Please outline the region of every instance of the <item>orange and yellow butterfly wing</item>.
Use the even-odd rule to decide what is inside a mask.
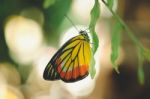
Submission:
[[[91,59],[91,50],[89,42],[83,37],[85,36],[79,35],[71,39],[63,45],[53,57],[49,63],[48,64],[44,72],[44,78],[50,80],[54,80],[61,79],[66,82],[74,82],[80,80],[84,78],[88,75],[89,66]]]

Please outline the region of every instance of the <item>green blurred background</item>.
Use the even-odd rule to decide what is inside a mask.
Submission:
[[[113,21],[112,16],[101,2],[101,16],[96,28],[100,41],[100,48],[98,57],[95,61],[100,62],[99,67],[96,78],[92,82],[87,80],[83,83],[87,83],[81,87],[81,89],[78,88],[79,84],[73,85],[65,84],[60,81],[52,82],[43,80],[42,75],[44,69],[51,56],[55,53],[60,46],[61,38],[62,40],[63,35],[67,34],[67,30],[72,26],[70,22],[65,18],[65,15],[68,15],[73,22],[77,25],[81,25],[88,26],[90,19],[90,11],[93,5],[93,0],[0,0],[0,99],[71,99],[69,98],[78,99],[150,99],[150,71],[150,64],[148,61],[144,60],[145,81],[145,85],[140,85],[138,81],[137,73],[138,57],[137,59],[136,49],[134,45],[125,33],[122,36],[122,42],[120,54],[118,62],[120,67],[120,74],[118,75],[113,69],[110,60],[111,45],[110,40],[110,34],[112,26],[111,22]],[[125,21],[146,48],[150,48],[150,0],[114,0],[115,2],[114,9]]]

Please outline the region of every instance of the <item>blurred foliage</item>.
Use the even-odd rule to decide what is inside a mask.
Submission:
[[[92,47],[92,51],[91,54],[92,52],[92,57],[90,58],[92,58],[91,62],[90,71],[91,78],[95,78],[94,77],[96,73],[95,66],[95,60],[93,55],[94,55],[99,45],[99,40],[96,32],[95,31],[95,27],[100,15],[100,5],[98,0],[95,0],[95,3],[90,13],[91,15],[91,19],[89,27],[91,35],[92,35],[92,42],[93,40],[92,44],[93,43]]]
[[[144,84],[144,71],[143,66],[144,58],[142,54],[142,50],[141,50],[138,48],[137,47],[138,51],[138,57],[139,61],[138,66],[138,77],[140,84]]]
[[[146,49],[136,37],[132,31],[130,29],[126,23],[122,20],[118,14],[113,11],[113,8],[112,10],[114,0],[106,0],[108,1],[103,0],[102,1],[112,14],[114,18],[120,25],[117,26],[112,28],[112,30],[120,31],[120,30],[122,26],[124,31],[125,30],[127,34],[136,46],[137,48],[137,52],[139,61],[138,66],[138,76],[140,84],[144,84],[144,72],[143,67],[144,59],[148,59],[146,60],[150,61],[149,58],[150,60],[150,52],[146,50],[144,49]],[[114,64],[114,63],[116,60],[118,56],[118,54],[117,54],[119,50],[113,48],[118,48],[118,42],[121,42],[119,41],[120,37],[121,36],[119,36],[114,33],[112,33],[112,37],[116,38],[114,39],[112,39],[112,49],[111,60],[113,64]],[[113,67],[118,70],[118,66],[117,68],[115,67],[117,66]],[[118,39],[118,41],[114,41],[117,39]],[[114,42],[116,43],[113,43]]]
[[[31,0],[33,1],[27,0],[1,0],[0,3],[0,46],[1,44],[0,49],[0,61],[8,61],[6,60],[13,62],[9,56],[8,51],[8,47],[7,49],[6,43],[4,37],[4,26],[3,28],[5,20],[11,15],[18,15],[21,10],[25,8],[27,8],[33,6],[40,7],[41,2],[42,3],[41,1],[43,0],[37,0],[39,1],[35,0]]]
[[[92,79],[95,77],[96,72],[95,65],[95,61],[93,53],[94,52],[90,52],[92,53],[91,57],[91,61],[89,69],[89,72]]]
[[[45,9],[54,4],[56,0],[44,0],[43,6]]]
[[[50,2],[49,2],[46,0],[45,2],[47,1],[47,3],[50,3],[50,4],[46,4],[48,5],[43,11],[45,18],[45,22],[44,26],[45,34],[47,36],[45,36],[48,42],[49,43],[55,45],[58,43],[55,40],[59,38],[60,34],[59,35],[58,30],[62,22],[65,17],[65,14],[68,12],[71,5],[72,0],[65,0],[65,2],[62,0],[55,0],[54,4],[51,4],[52,3]]]
[[[119,73],[118,68],[118,64],[117,66],[116,61],[119,55],[119,51],[121,40],[121,39],[122,25],[118,22],[116,22],[112,30],[111,35],[111,45],[112,51],[111,56],[111,60],[115,69],[117,72],[118,73]]]
[[[57,46],[58,43],[56,41],[57,38],[58,40],[60,35],[58,33],[59,27],[61,24],[64,18],[64,16],[68,11],[71,5],[72,0],[65,0],[65,2],[62,0],[1,0],[0,3],[0,62],[4,61],[8,61],[16,65],[13,65],[18,67],[18,71],[19,71],[22,78],[22,83],[26,83],[25,82],[29,75],[32,67],[30,63],[29,66],[18,66],[17,64],[19,63],[16,63],[10,58],[9,51],[7,47],[4,35],[4,26],[7,19],[9,17],[13,15],[22,15],[25,17],[33,19],[33,20],[38,22],[39,21],[38,18],[39,16],[36,17],[36,13],[32,12],[33,10],[36,11],[38,10],[34,10],[34,9],[38,9],[39,10],[37,11],[41,11],[44,17],[44,24],[42,24],[44,36],[47,43],[49,43],[54,46]],[[29,15],[25,15],[21,12],[23,11],[27,11]],[[33,9],[32,11],[29,10]],[[34,15],[31,15],[32,14]]]
[[[37,8],[43,12],[44,16],[44,27],[43,25],[44,31],[44,35],[46,39],[45,39],[47,42],[52,44],[53,46],[57,44],[58,43],[54,40],[59,38],[58,29],[62,22],[64,18],[64,13],[65,15],[68,11],[71,5],[72,0],[65,0],[65,2],[62,0],[1,0],[0,5],[0,42],[1,46],[0,47],[0,61],[11,61],[11,59],[8,53],[9,53],[6,44],[4,37],[4,26],[3,28],[6,19],[10,16],[13,15],[20,15],[21,11],[25,9],[27,9],[33,7]]]
[[[95,0],[95,2],[94,6],[91,11],[90,13],[91,15],[90,25],[89,26],[90,32],[92,36],[92,41],[94,42],[93,46],[92,50],[93,48],[93,53],[95,53],[98,47],[99,43],[98,37],[95,31],[95,27],[100,15],[100,5],[98,0]]]
[[[108,6],[108,7],[112,9],[114,2],[114,0],[107,0]]]
[[[146,49],[144,49],[144,51],[142,53],[145,58],[149,61],[150,61],[150,50]]]

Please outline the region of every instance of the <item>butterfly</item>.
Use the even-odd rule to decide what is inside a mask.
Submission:
[[[43,74],[43,78],[46,80],[53,80],[51,81],[57,80],[61,80],[68,83],[71,82],[75,82],[83,79],[88,76],[89,72],[89,68],[91,60],[91,53],[90,40],[88,35],[86,31],[80,31],[78,35],[68,40],[54,55],[48,63],[45,69]]]

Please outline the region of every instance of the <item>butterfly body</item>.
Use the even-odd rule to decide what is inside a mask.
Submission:
[[[91,59],[91,54],[90,41],[89,37],[86,32],[87,31],[80,31],[80,34],[72,38],[65,43],[56,53],[48,63],[45,69],[43,76],[44,79],[49,80],[58,80],[60,79],[64,81],[65,82],[75,82],[80,80],[84,78],[89,74],[88,69],[89,71],[89,66]]]

